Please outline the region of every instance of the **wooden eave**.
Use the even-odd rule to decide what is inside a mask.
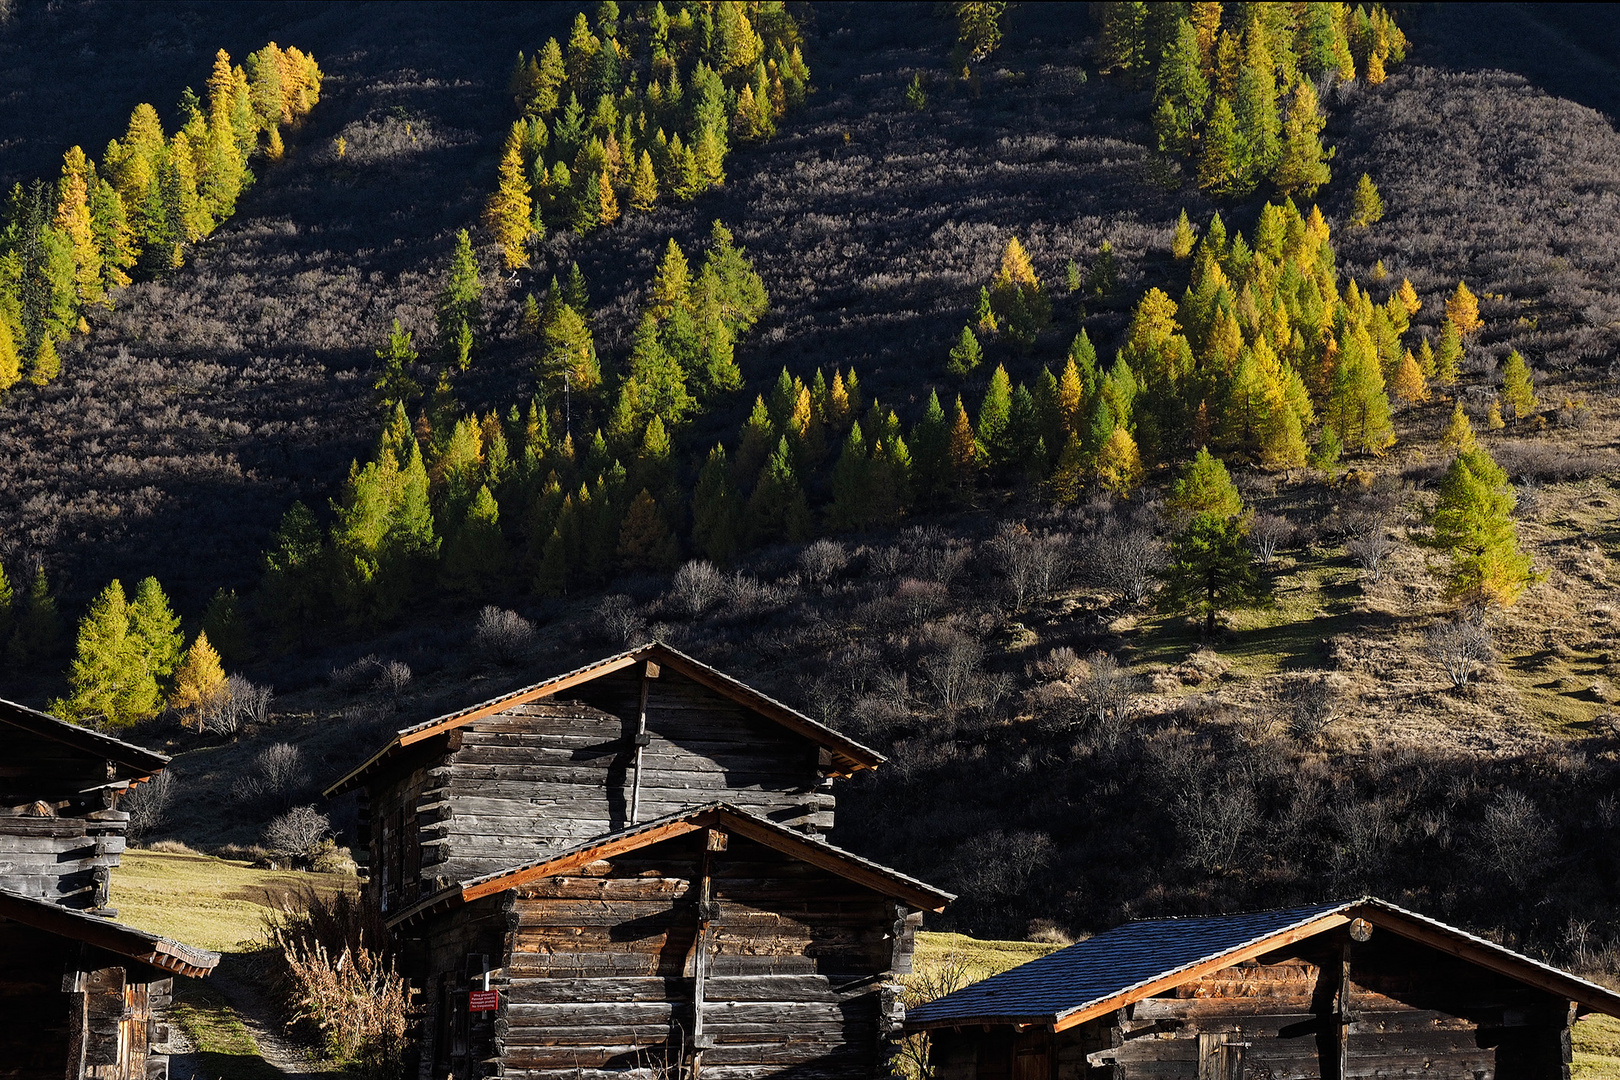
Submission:
[[[570,874],[589,864],[640,849],[712,826],[740,835],[921,910],[940,911],[956,896],[725,803],[711,803],[592,841],[544,860],[456,883],[394,914],[387,922],[393,928],[420,921],[466,903],[528,885],[539,880]]]
[[[75,940],[168,973],[200,978],[210,973],[219,962],[219,954],[191,947],[153,933],[6,890],[0,890],[0,917],[71,940]]]
[[[0,727],[10,726],[64,745],[89,757],[111,761],[128,771],[124,779],[140,782],[169,764],[168,756],[120,740],[5,699],[0,699]]]
[[[1374,898],[1364,898],[1277,932],[1174,969],[1116,993],[1057,1013],[1001,1014],[950,1017],[907,1024],[908,1030],[957,1029],[979,1026],[1045,1026],[1054,1032],[1063,1031],[1235,965],[1279,950],[1360,918],[1385,931],[1412,940],[1552,995],[1575,1002],[1580,1009],[1620,1017],[1620,994],[1451,926]]]
[[[494,714],[556,694],[650,659],[815,742],[828,750],[833,761],[827,775],[846,776],[863,769],[875,768],[885,760],[880,754],[727,675],[659,642],[653,642],[489,701],[399,731],[385,747],[323,792],[331,798],[356,788],[385,762],[412,746]]]

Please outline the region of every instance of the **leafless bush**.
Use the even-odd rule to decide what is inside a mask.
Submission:
[[[1228,777],[1228,782],[1209,790],[1184,792],[1175,801],[1172,814],[1191,863],[1206,873],[1215,873],[1233,865],[1242,840],[1259,825],[1261,818],[1255,793],[1243,777]]]
[[[959,631],[947,628],[934,635],[935,649],[920,660],[919,666],[924,676],[935,691],[946,714],[952,715],[975,696],[979,687],[984,650],[978,641]]]
[[[669,596],[671,604],[675,609],[690,618],[700,617],[724,598],[726,591],[725,577],[713,564],[705,560],[695,560],[685,563],[674,575]]]
[[[919,580],[914,578],[904,578],[896,586],[893,596],[894,607],[908,625],[915,628],[921,627],[947,606],[949,597],[946,586],[939,582]]]
[[[1034,534],[1022,523],[1004,526],[984,547],[992,565],[1002,580],[1004,589],[1014,611],[1021,610],[1030,604],[1044,600],[1061,581],[1067,550],[1067,537],[1048,534]]]
[[[400,699],[412,680],[412,671],[408,665],[398,660],[390,660],[383,665],[373,685],[375,690],[390,700],[397,711],[400,706]]]
[[[1331,686],[1321,678],[1298,678],[1283,690],[1280,696],[1280,710],[1292,737],[1305,744],[1314,744],[1328,725],[1335,719],[1336,696]]]
[[[374,654],[368,654],[342,667],[333,668],[328,675],[329,682],[336,688],[349,694],[372,687],[384,663],[380,657]]]
[[[1575,430],[1583,430],[1589,427],[1592,419],[1592,409],[1583,401],[1565,398],[1555,411],[1556,424],[1560,427]]]
[[[1082,720],[1104,746],[1111,748],[1118,744],[1138,688],[1138,680],[1111,655],[1100,652],[1088,657],[1086,673],[1077,682],[1077,700]]]
[[[848,567],[849,555],[843,544],[832,539],[820,539],[804,548],[799,557],[799,568],[807,584],[815,588],[823,588]]]
[[[473,648],[501,666],[510,667],[520,662],[534,645],[535,629],[531,623],[515,612],[490,605],[481,609],[472,642]]]
[[[1461,619],[1439,623],[1429,629],[1427,639],[1429,653],[1448,675],[1454,688],[1460,689],[1466,685],[1477,669],[1488,663],[1491,656],[1491,639],[1489,631],[1476,621]]]
[[[1287,547],[1298,531],[1290,520],[1279,514],[1261,513],[1254,516],[1250,524],[1249,535],[1250,543],[1262,565],[1271,566],[1279,549]]]
[[[1551,860],[1551,852],[1555,849],[1556,833],[1552,824],[1538,809],[1533,801],[1521,792],[1509,789],[1499,793],[1485,811],[1480,834],[1495,869],[1515,888],[1528,884]]]
[[[1395,549],[1395,543],[1381,527],[1361,536],[1350,539],[1346,544],[1347,554],[1368,574],[1371,581],[1376,582],[1380,580],[1382,564]]]
[[[275,811],[286,811],[307,786],[308,774],[300,747],[287,743],[274,743],[259,752],[255,757],[249,771],[238,779],[233,789],[234,796],[243,803],[263,805]]]
[[[1493,456],[1514,481],[1535,480],[1545,483],[1557,483],[1573,480],[1590,479],[1614,470],[1620,463],[1620,459],[1612,451],[1579,449],[1546,441],[1507,440],[1493,447]]]
[[[289,859],[306,860],[312,859],[324,840],[331,834],[331,823],[329,818],[315,810],[313,806],[299,806],[273,818],[265,828],[261,837],[264,847],[272,853]]]
[[[1082,669],[1081,661],[1072,648],[1065,646],[1050,650],[1045,656],[1031,663],[1030,673],[1036,677],[1052,680],[1067,680]]]
[[[198,718],[201,728],[228,738],[235,738],[247,725],[265,725],[270,718],[273,699],[271,687],[258,685],[239,675],[231,675],[222,690],[199,708]]]
[[[131,841],[139,842],[161,829],[166,820],[175,790],[174,774],[172,768],[156,772],[147,782],[134,785],[123,794],[118,803],[120,809],[129,814],[127,833]]]
[[[1091,548],[1091,565],[1096,582],[1120,598],[1132,604],[1140,603],[1152,592],[1159,573],[1165,566],[1165,545],[1144,522],[1116,520],[1110,522]]]
[[[631,597],[621,594],[610,594],[601,599],[595,608],[595,621],[604,636],[612,643],[624,646],[639,644],[645,636],[647,624]]]

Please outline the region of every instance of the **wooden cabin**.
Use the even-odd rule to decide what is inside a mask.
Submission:
[[[161,1051],[168,1034],[162,1019],[174,975],[204,976],[218,963],[219,956],[111,921],[117,913],[108,905],[112,874],[122,855],[128,815],[116,808],[120,794],[167,765],[168,757],[0,699],[0,1079],[166,1080],[168,1059]]]
[[[420,1075],[426,1080],[488,1076],[581,1080],[611,1076],[846,1078],[887,1076],[891,1042],[902,1016],[894,975],[909,971],[915,930],[925,910],[941,910],[951,896],[741,807],[712,804],[622,829],[524,865],[446,885],[394,913],[390,921],[424,998]]]
[[[0,1075],[3,1080],[167,1080],[168,1056],[161,1052],[168,1039],[168,1025],[162,1021],[175,974],[203,977],[218,963],[219,956],[50,901],[0,890]]]
[[[1082,1078],[1184,1080],[1315,1080],[1420,1076],[1448,1080],[1569,1080],[1571,1056],[1570,1025],[1585,1011],[1620,1015],[1619,994],[1444,924],[1374,898],[1295,909],[1203,918],[1156,920],[1128,924],[910,1010],[906,1028],[929,1033],[937,1080],[1078,1080]]]
[[[399,910],[449,884],[545,858],[592,839],[712,801],[725,801],[814,836],[831,830],[834,810],[833,779],[881,764],[879,754],[708,666],[656,642],[486,702],[400,731],[380,752],[328,789],[327,796],[360,793],[361,843],[369,850],[370,886],[385,911]]]
[[[107,907],[112,870],[119,864],[129,815],[116,809],[118,795],[134,783],[142,782],[168,763],[168,757],[10,702],[0,700],[0,885],[0,889],[111,917],[117,914]]]

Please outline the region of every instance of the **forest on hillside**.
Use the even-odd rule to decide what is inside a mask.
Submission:
[[[393,730],[653,636],[664,639],[878,748],[891,762],[843,791],[836,842],[963,894],[939,924],[1002,936],[1085,933],[1133,916],[1264,906],[1372,891],[1594,973],[1620,974],[1614,906],[1620,615],[1611,605],[1619,405],[1614,123],[1528,59],[1516,74],[1451,13],[1365,5],[607,4],[496,12],[421,7],[401,29],[316,6],[258,9],[240,25],[205,5],[142,16],[125,65],[75,114],[41,78],[36,108],[0,125],[20,164],[0,248],[0,322],[13,341],[17,376],[0,401],[0,693],[175,750],[174,783],[144,810],[145,835],[241,849],[296,811],[349,844],[353,809],[316,795]],[[25,4],[0,30],[0,51],[77,50],[115,16]],[[1481,22],[1527,20],[1555,54],[1566,16],[1509,10]]]

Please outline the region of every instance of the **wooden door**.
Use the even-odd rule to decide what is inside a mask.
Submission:
[[[1050,1033],[1044,1028],[1038,1028],[1017,1034],[1014,1040],[1012,1080],[1051,1080]]]
[[[1244,1080],[1245,1050],[1248,1044],[1243,1039],[1241,1033],[1206,1033],[1199,1033],[1198,1080]]]

